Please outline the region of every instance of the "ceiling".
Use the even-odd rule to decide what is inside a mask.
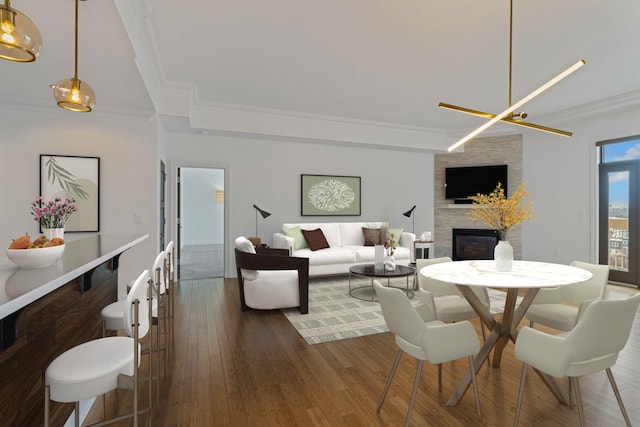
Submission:
[[[431,130],[456,135],[483,124],[483,119],[438,108],[440,101],[497,114],[509,106],[509,1],[431,0],[275,0],[193,0],[181,2],[165,0],[91,0],[80,2],[80,27],[79,78],[93,86],[97,97],[96,112],[158,113],[166,123],[193,123],[193,105],[243,109],[356,123],[375,123],[381,126]],[[530,122],[561,128],[563,116],[606,101],[640,102],[640,3],[636,0],[513,0],[513,103],[583,58],[587,65],[524,106]],[[11,5],[33,19],[43,35],[43,51],[37,61],[28,65],[1,61],[0,72],[5,83],[0,91],[1,104],[27,104],[56,109],[48,84],[73,76],[73,0],[13,0]]]

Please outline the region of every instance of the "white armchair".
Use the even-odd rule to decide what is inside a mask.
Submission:
[[[591,301],[602,299],[605,293],[609,272],[609,266],[592,264],[578,261],[573,261],[571,265],[592,272],[592,277],[589,281],[553,288],[541,288],[525,315],[530,322],[530,327],[537,323],[562,331],[569,331],[575,326],[579,318]]]
[[[308,314],[309,260],[305,258],[290,257],[280,255],[281,250],[263,250],[258,254],[250,241],[244,237],[238,237],[235,242],[235,257],[242,310],[255,309],[270,309],[294,307],[299,307],[301,314]]]

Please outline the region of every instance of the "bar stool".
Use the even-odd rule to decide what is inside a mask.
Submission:
[[[164,268],[165,278],[165,285],[167,289],[167,316],[169,331],[169,338],[170,350],[173,346],[174,340],[174,333],[175,293],[174,285],[175,285],[174,275],[175,255],[174,242],[170,240],[165,249],[165,264]]]
[[[156,326],[156,343],[154,347],[153,342],[153,338],[149,339],[149,347],[144,349],[151,353],[155,351],[156,355],[156,364],[158,367],[158,377],[152,376],[152,379],[157,381],[156,386],[156,391],[157,399],[159,399],[159,383],[160,351],[164,351],[165,355],[165,376],[166,374],[166,345],[161,348],[159,346],[161,336],[158,315],[161,295],[167,292],[164,283],[164,264],[165,260],[164,251],[161,251],[156,257],[151,269],[150,276],[152,295],[151,324]],[[124,329],[125,324],[125,320],[123,316],[123,307],[127,300],[119,300],[103,308],[101,315],[103,322],[102,334],[106,336],[107,331],[119,331]],[[166,323],[163,324],[166,332]]]
[[[101,395],[119,388],[133,389],[133,412],[106,420],[110,422],[131,418],[137,426],[138,414],[147,412],[151,421],[151,382],[149,378],[149,407],[139,411],[138,398],[138,388],[140,357],[142,346],[141,339],[147,336],[150,328],[151,317],[150,302],[152,297],[149,282],[149,271],[145,269],[135,281],[123,305],[122,315],[127,336],[117,336],[100,338],[81,344],[66,351],[53,360],[46,369],[44,381],[45,385],[45,400],[44,425],[48,427],[50,423],[50,401],[75,403],[75,426],[79,427],[79,401]],[[151,358],[149,357],[149,375],[151,375]]]

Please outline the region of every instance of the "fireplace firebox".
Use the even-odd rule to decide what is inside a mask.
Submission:
[[[492,260],[494,256],[494,249],[499,240],[499,234],[497,230],[485,229],[457,229],[453,228],[452,251],[452,258],[454,261],[467,260]]]

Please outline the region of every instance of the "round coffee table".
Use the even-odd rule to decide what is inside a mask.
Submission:
[[[410,300],[415,295],[409,288],[409,277],[415,275],[415,268],[404,265],[396,265],[395,269],[387,271],[382,268],[375,268],[375,264],[357,264],[349,268],[349,295],[360,300],[371,301],[376,301],[373,286],[373,280],[376,278],[387,278],[387,286],[391,286],[390,279],[395,278],[406,277],[406,289],[399,288],[405,292]],[[351,281],[352,275],[371,278],[370,284],[362,286],[352,287]],[[360,294],[363,289],[367,289],[368,298],[357,294]]]

